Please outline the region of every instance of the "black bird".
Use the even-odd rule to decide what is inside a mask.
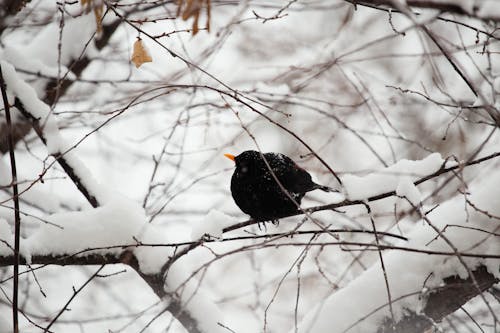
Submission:
[[[334,189],[314,183],[309,173],[300,167],[290,158],[280,153],[261,153],[256,151],[248,150],[237,156],[226,154],[224,155],[235,162],[236,168],[231,180],[231,191],[234,200],[241,210],[259,222],[272,221],[298,212],[300,203],[306,192],[318,189],[328,192],[336,192]]]

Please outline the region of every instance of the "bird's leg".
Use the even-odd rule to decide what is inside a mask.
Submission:
[[[266,233],[267,231],[267,227],[266,229],[265,221],[259,221],[258,220],[257,225],[259,229],[259,231],[262,231],[263,228]]]

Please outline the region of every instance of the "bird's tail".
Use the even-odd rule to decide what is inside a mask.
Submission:
[[[319,189],[325,192],[341,192],[338,190],[327,186],[316,184],[316,189]]]

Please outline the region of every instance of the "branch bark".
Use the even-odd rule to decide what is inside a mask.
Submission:
[[[45,88],[45,96],[43,99],[45,103],[52,106],[59,98],[63,96],[75,81],[66,77],[61,80],[53,79],[48,82]],[[97,50],[101,50],[105,47],[116,30],[121,23],[119,18],[112,23],[103,26],[102,35],[94,42]],[[16,143],[24,138],[31,130],[31,128],[35,126],[30,119],[25,119],[21,118],[15,122],[13,129],[14,143]],[[84,70],[91,64],[92,59],[85,55],[73,60],[68,66],[68,67],[76,77],[80,77]],[[7,129],[6,124],[1,123],[0,126],[0,154],[5,154],[8,150],[8,146]]]
[[[71,166],[66,159],[63,154],[57,153],[52,155],[53,156],[69,177],[78,189],[85,197],[91,206],[95,208],[99,206],[99,203],[95,196],[83,183],[79,176]],[[42,128],[39,123],[39,119],[37,119],[30,114],[25,108],[21,100],[20,100],[16,96],[14,105],[20,112],[23,116],[31,122],[31,126],[42,142],[46,145],[46,139],[44,136]]]
[[[443,1],[431,0],[407,0],[406,4],[410,7],[426,9],[433,9],[456,14],[463,15],[486,21],[500,21],[500,17],[494,13],[489,12],[486,14],[480,13],[481,1],[476,1],[468,8],[464,8],[463,3],[455,0],[447,0]],[[370,1],[344,0],[347,2],[357,5],[365,6],[373,8],[381,6],[396,9],[393,0],[378,0]]]
[[[427,298],[426,304],[421,315],[411,311],[394,325],[389,317],[376,333],[395,333],[399,332],[412,333],[423,333],[433,326],[433,323],[442,321],[446,316],[451,314],[457,310],[471,299],[488,289],[500,281],[487,271],[486,266],[480,266],[472,272],[474,277],[478,284],[480,290],[475,286],[472,278],[462,279],[457,276],[451,276],[444,279],[444,285],[430,292]]]
[[[283,218],[293,216],[302,215],[308,213],[313,213],[318,211],[333,210],[344,207],[356,205],[363,205],[367,202],[376,201],[397,195],[395,191],[390,191],[373,196],[363,200],[351,200],[347,199],[340,202],[307,208],[301,210],[295,213],[280,217]],[[467,166],[478,164],[488,160],[500,157],[500,151],[465,163],[449,167],[442,166],[439,170],[414,182],[414,185],[418,185],[442,175],[455,170],[461,169]],[[258,223],[259,222],[253,219],[229,226],[223,229],[224,233]]]
[[[479,289],[475,286],[471,277],[464,279],[454,275],[445,278],[443,286],[436,288],[429,293],[422,314],[411,311],[394,325],[388,317],[376,332],[378,333],[395,333],[399,332],[412,333],[422,333],[432,327],[433,323],[442,321],[448,315],[453,313],[471,299],[500,282],[495,276],[488,272],[485,266],[480,266],[471,272],[479,285]],[[199,333],[198,323],[183,306],[181,301],[171,295],[167,295],[164,288],[163,274],[145,274],[140,271],[137,259],[132,252],[126,250],[120,253],[94,254],[76,256],[72,255],[34,255],[29,262],[33,265],[47,265],[51,264],[64,266],[69,265],[85,265],[124,264],[133,268],[148,284],[160,298],[167,296],[171,297],[167,310],[177,318],[189,332]],[[0,266],[12,265],[14,261],[13,256],[0,256]],[[27,263],[25,258],[21,257],[20,262],[22,266]]]
[[[14,273],[12,306],[14,332],[16,333],[19,331],[18,322],[18,284],[20,237],[21,222],[20,218],[19,199],[17,180],[17,171],[15,155],[14,139],[12,133],[12,126],[10,108],[8,100],[6,87],[1,67],[0,68],[0,85],[7,126],[8,145],[10,158],[11,174],[11,182],[13,191],[14,213],[15,228],[14,237]]]
[[[98,254],[72,255],[67,254],[57,255],[39,255],[35,254],[30,258],[29,265],[56,265],[63,266],[74,265],[78,266],[93,265],[120,264],[127,265],[135,270],[138,274],[160,298],[169,297],[169,304],[167,309],[183,326],[189,333],[202,333],[199,327],[198,320],[189,313],[183,304],[182,300],[173,295],[167,295],[164,286],[165,284],[162,273],[152,274],[145,274],[140,269],[138,261],[132,252],[128,250],[124,250],[123,252]],[[15,260],[14,256],[0,256],[0,267],[2,267],[14,265]],[[28,261],[22,256],[19,257],[20,265],[27,265]]]

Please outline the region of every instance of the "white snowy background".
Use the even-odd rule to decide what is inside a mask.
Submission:
[[[21,265],[19,281],[20,332],[41,332],[64,309],[50,328],[50,332],[186,332],[167,309],[171,295],[176,295],[204,332],[376,332],[385,319],[423,310],[426,294],[442,284],[445,277],[458,276],[464,279],[480,265],[500,279],[500,159],[494,156],[472,166],[467,163],[499,152],[500,36],[494,27],[500,20],[500,7],[492,2],[457,1],[457,6],[473,17],[418,8],[414,16],[337,1],[211,1],[210,32],[201,29],[194,37],[189,31],[193,21],[176,18],[177,5],[170,1],[143,3],[136,9],[133,1],[104,2],[105,28],[129,10],[134,12],[121,23],[104,47],[96,47],[96,17],[77,2],[30,1],[20,12],[1,21],[0,63],[11,105],[20,100],[29,114],[41,122],[45,145],[33,129],[15,144],[21,209],[21,255],[29,262],[37,256],[65,256],[77,253],[118,255],[127,248],[133,253],[142,274],[154,274],[187,244],[209,233],[210,240],[181,257],[167,271],[164,290],[167,295],[162,300],[130,265],[107,264],[65,308],[69,298],[99,269],[100,265]],[[360,204],[282,219],[279,225],[250,226],[223,233],[222,229],[249,219],[233,202],[229,187],[233,164],[223,156],[250,149],[285,153],[310,172],[316,182],[340,189],[341,193],[308,192],[302,208],[358,199],[370,207]],[[500,332],[500,304],[498,296],[485,292],[433,327],[444,332]],[[0,258],[12,256],[14,221],[9,153],[5,150],[0,157]],[[12,332],[12,265],[0,267],[0,332]],[[93,208],[53,157],[60,153],[100,204]],[[132,46],[139,36],[154,60],[137,68],[130,62]],[[47,82],[56,78],[73,82],[55,103],[47,103]],[[90,62],[81,75],[74,74],[70,63],[85,56]],[[338,232],[282,236],[295,231],[321,231],[328,228]],[[414,182],[446,168],[454,169],[414,186]],[[450,64],[450,59],[466,75],[477,95]],[[353,230],[373,231],[375,224],[377,231],[403,237],[344,231]],[[446,50],[440,50],[422,27],[427,28]],[[15,125],[26,118],[11,107]],[[337,172],[344,186],[340,186],[325,164]],[[368,198],[395,191],[386,198],[368,202]],[[203,10],[198,23],[202,29],[208,17]],[[405,12],[405,2],[395,1],[394,6]],[[0,114],[0,124],[5,124],[4,112]],[[377,244],[388,247],[377,252]]]

